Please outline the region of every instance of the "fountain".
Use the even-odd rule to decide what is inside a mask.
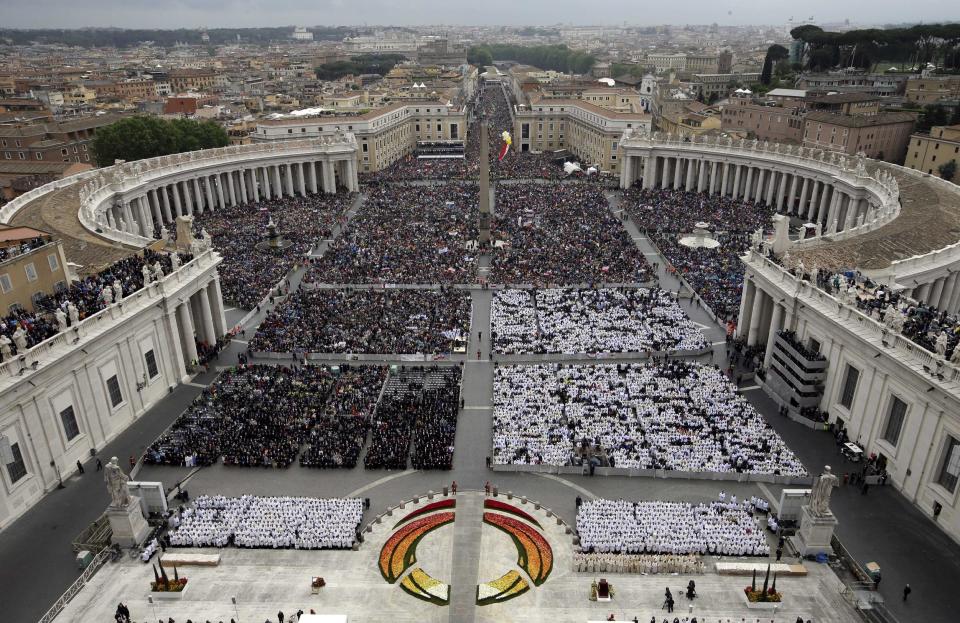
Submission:
[[[705,222],[700,221],[694,224],[694,229],[691,235],[684,236],[679,239],[679,243],[690,248],[702,248],[713,249],[719,246],[720,242],[715,239],[709,230],[709,225]]]
[[[266,252],[273,252],[285,250],[294,244],[282,236],[279,232],[276,225],[271,216],[267,225],[267,230],[266,239],[256,244],[257,251]]]

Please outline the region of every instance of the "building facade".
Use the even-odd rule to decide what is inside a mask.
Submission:
[[[839,151],[852,155],[862,152],[870,158],[896,163],[903,163],[916,119],[912,113],[881,113],[863,116],[840,115],[827,112],[812,111],[807,114],[804,122],[803,145],[807,147]]]
[[[928,135],[918,134],[911,135],[905,162],[905,167],[941,177],[940,168],[953,161],[955,168],[960,168],[960,125],[932,127]],[[960,175],[954,174],[952,181],[960,181]]]

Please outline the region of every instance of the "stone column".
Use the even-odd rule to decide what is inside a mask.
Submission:
[[[735,165],[735,170],[732,194],[731,196],[735,199],[740,198],[741,178],[743,165]]]
[[[849,197],[848,198],[845,217],[844,230],[852,229],[856,224],[856,217],[860,200]]]
[[[953,274],[953,287],[944,309],[950,313],[954,313],[960,305],[960,272],[958,272]]]
[[[244,173],[246,172],[242,169],[237,171],[237,173],[240,191],[240,201],[245,204],[249,202],[249,196],[247,192],[247,187]]]
[[[293,197],[295,193],[293,180],[292,167],[289,163],[285,167],[285,189],[288,196]]]
[[[827,220],[827,233],[835,233],[837,230],[838,213],[840,204],[843,194],[839,192],[834,192],[832,201],[828,209]]]
[[[711,161],[711,167],[709,183],[709,195],[715,195],[717,186],[717,175],[718,161]]]
[[[782,319],[783,307],[780,303],[774,303],[766,347],[763,366],[765,368],[769,367],[773,349],[775,337],[780,328],[780,324]]]
[[[214,177],[215,183],[215,187],[217,199],[217,204],[220,209],[226,209],[226,204],[223,189],[222,178],[222,174],[216,174]]]
[[[218,336],[225,335],[229,329],[227,325],[219,280],[218,274],[206,287],[206,293],[209,298],[213,319],[214,327]]]
[[[164,222],[160,204],[156,189],[152,189],[148,192],[149,198],[149,202],[151,206],[155,222],[162,224]]]
[[[707,187],[708,175],[708,161],[704,160],[700,160],[696,172],[696,189],[698,193],[703,193]]]
[[[187,214],[191,216],[194,214],[194,202],[190,188],[189,181],[182,181],[182,190],[183,190]]]
[[[206,287],[199,289],[197,296],[200,303],[204,337],[206,342],[210,345],[215,345],[218,336],[215,328],[213,315]]]
[[[229,171],[222,174],[222,179],[225,179],[225,186],[231,207],[235,207],[237,204],[236,192],[233,181],[233,173]]]
[[[943,292],[946,281],[946,277],[940,277],[934,281],[933,286],[930,293],[929,302],[931,306],[939,307],[940,300]]]
[[[682,179],[684,163],[683,159],[678,157],[674,159],[673,178],[673,182],[672,189],[679,189]]]
[[[790,185],[785,207],[785,211],[792,214],[796,200],[797,188],[799,179],[797,175],[792,175],[792,179]]]
[[[179,185],[179,184],[175,182],[169,187],[173,197],[174,201],[175,217],[179,217],[185,214],[183,210]],[[171,222],[175,222],[175,219],[172,219]]]
[[[670,158],[666,157],[660,158],[660,164],[658,165],[660,168],[660,188],[664,189],[668,189],[668,179],[670,168]]]
[[[828,209],[829,204],[830,206],[831,196],[835,193],[832,187],[824,181],[821,191],[822,191],[820,205],[817,214],[817,221],[825,224],[829,221],[826,221]]]
[[[765,203],[772,208],[775,208],[774,197],[776,189],[776,180],[778,175],[775,170],[769,170],[768,173],[766,185],[766,192]]]
[[[180,330],[176,316],[176,310],[174,309],[164,314],[164,321],[167,335],[165,336],[167,340],[173,361],[172,362],[176,370],[175,375],[178,380],[184,379],[186,375],[186,370]]]
[[[348,188],[351,192],[359,192],[358,176],[356,168],[356,162],[351,158],[346,161]]]
[[[179,324],[181,331],[181,336],[188,364],[191,364],[199,359],[196,346],[194,329],[192,315],[189,305],[189,299],[178,306]]]
[[[787,182],[788,174],[784,173],[781,173],[781,178],[779,186],[775,208],[779,213],[783,208],[786,197]]]
[[[304,164],[307,168],[309,188],[312,194],[318,194],[318,188],[316,170],[316,164],[314,161],[310,161]],[[632,164],[632,158],[628,157],[627,162]]]
[[[167,223],[171,224],[175,222],[171,210],[168,191],[167,187],[161,187],[159,190],[161,198],[164,217]]]
[[[324,192],[328,194],[335,194],[336,192],[335,179],[333,171],[333,163],[328,160],[324,160],[322,169],[324,186]]]
[[[928,282],[914,289],[916,293],[914,297],[917,301],[926,303],[928,299],[928,295],[932,285]]]
[[[744,282],[736,330],[736,337],[742,339],[748,332],[754,300],[756,293],[756,289],[753,281],[745,278]]]
[[[195,177],[192,179],[193,185],[193,195],[195,200],[196,208],[198,214],[203,214],[205,207],[203,199],[203,195],[200,183],[199,177]]]
[[[757,342],[762,313],[762,308],[765,296],[765,292],[754,284],[754,290],[753,303],[749,321],[749,330],[747,340],[747,345],[754,346]]]
[[[131,204],[131,200],[125,199],[122,204],[123,206],[123,219],[125,223],[127,233],[135,233],[136,229],[136,225]]]
[[[724,162],[721,180],[719,190],[719,194],[721,197],[726,196],[727,192],[728,180],[730,167],[730,163]]]
[[[216,205],[213,199],[213,194],[211,177],[205,175],[203,182],[204,189],[205,193],[206,204],[207,210],[214,211]]]
[[[137,203],[137,214],[140,226],[140,231],[141,235],[147,238],[153,238],[153,223],[149,208],[147,204],[145,196],[141,196],[134,199]]]
[[[108,208],[104,210],[104,213],[108,227],[111,229],[116,229],[116,227],[112,208]]]
[[[811,179],[810,190],[810,197],[805,209],[803,217],[806,221],[811,221],[817,209],[817,205],[819,198],[819,191],[820,183],[813,179]]]
[[[276,198],[282,198],[284,195],[284,190],[282,185],[279,165],[275,165],[271,167],[273,178],[273,182],[272,186],[273,190],[273,193]]]
[[[802,184],[800,192],[799,201],[797,208],[797,213],[800,217],[806,212],[806,202],[808,197],[809,183],[809,177],[804,176],[802,180]]]
[[[754,179],[754,167],[748,165],[747,170],[744,196],[748,201],[753,201],[755,195],[753,185]]]

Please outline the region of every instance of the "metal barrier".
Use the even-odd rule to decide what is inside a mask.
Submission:
[[[50,623],[59,615],[70,601],[77,595],[104,564],[110,556],[110,549],[105,549],[100,551],[79,577],[63,594],[45,614],[39,619],[39,623]]]

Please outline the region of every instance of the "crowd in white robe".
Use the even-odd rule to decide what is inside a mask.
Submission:
[[[348,548],[354,544],[363,512],[363,504],[361,498],[346,498],[262,497],[247,495],[236,498],[219,496],[198,496],[192,506],[181,511],[174,523],[177,527],[170,532],[170,545],[185,547],[225,547],[231,545],[252,548],[284,548],[307,549]]]
[[[707,344],[702,332],[690,319],[668,292],[658,289],[626,288],[580,289],[560,288],[536,290],[500,290],[494,295],[491,308],[491,325],[495,352],[511,354],[546,353],[638,352],[687,351],[704,349]]]
[[[494,379],[493,461],[497,464],[523,464],[572,465],[580,448],[594,448],[593,454],[609,456],[612,467],[700,472],[731,472],[801,476],[806,474],[802,464],[767,422],[717,368],[687,361],[669,361],[653,364],[626,363],[614,365],[555,364],[496,367]]]
[[[610,500],[599,499],[585,502],[578,509],[576,524],[582,550],[601,553],[652,554],[680,555],[685,554],[740,556],[768,556],[770,551],[765,535],[753,515],[753,506],[747,501],[718,501],[696,504],[687,502]]]

